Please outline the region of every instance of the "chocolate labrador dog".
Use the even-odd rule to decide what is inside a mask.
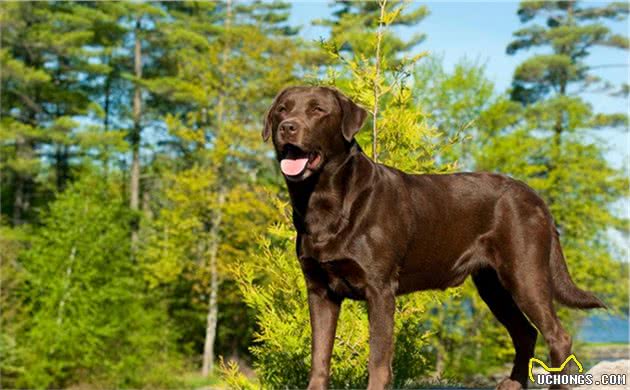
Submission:
[[[262,136],[265,141],[271,138],[292,201],[294,226],[297,231],[297,255],[306,280],[312,332],[312,360],[309,389],[327,388],[331,354],[341,302],[345,298],[367,301],[370,334],[369,389],[387,388],[392,381],[393,323],[396,296],[421,290],[442,289],[459,285],[471,274],[480,295],[495,316],[509,331],[515,350],[514,366],[510,376],[497,385],[501,389],[527,387],[529,359],[533,356],[538,328],[550,348],[552,365],[557,368],[571,353],[571,337],[562,327],[554,310],[553,299],[574,308],[595,308],[605,306],[594,295],[578,288],[571,280],[551,214],[542,199],[528,185],[499,174],[473,173],[411,175],[374,162],[364,154],[354,138],[366,118],[366,111],[335,89],[324,87],[292,87],[284,90],[276,97],[266,116]]]

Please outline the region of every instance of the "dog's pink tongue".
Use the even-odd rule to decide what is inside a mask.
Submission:
[[[300,174],[305,168],[309,158],[290,159],[286,158],[286,159],[281,160],[280,164],[282,172],[287,175],[294,176]]]

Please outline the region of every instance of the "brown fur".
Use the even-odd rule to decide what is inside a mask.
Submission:
[[[328,384],[330,359],[341,301],[345,298],[367,300],[370,328],[369,389],[379,389],[390,386],[392,378],[394,296],[421,290],[449,288],[460,284],[471,274],[480,295],[511,336],[516,354],[510,380],[502,381],[501,388],[527,387],[527,364],[533,354],[538,328],[551,350],[551,365],[558,367],[571,352],[571,337],[561,326],[553,306],[553,298],[569,306],[583,308],[604,307],[597,298],[575,286],[568,273],[552,217],[543,200],[527,185],[503,175],[488,173],[462,173],[443,175],[411,175],[374,162],[367,157],[353,138],[365,120],[366,112],[336,90],[322,87],[294,87],[281,91],[266,116],[263,139],[272,138],[279,162],[292,151],[310,156],[307,168],[296,177],[285,176],[293,207],[293,219],[297,234],[297,255],[307,282],[312,331],[312,363],[309,389],[326,388]]]

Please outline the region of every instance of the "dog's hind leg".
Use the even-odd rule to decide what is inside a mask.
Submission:
[[[531,230],[525,235],[528,239],[517,240],[513,241],[511,246],[503,247],[512,249],[501,254],[502,258],[510,262],[498,269],[499,279],[510,292],[517,306],[540,332],[549,348],[552,367],[560,367],[571,353],[572,341],[571,337],[562,326],[553,307],[553,290],[549,260],[550,253],[549,248],[545,243],[551,240],[539,231]],[[561,385],[552,385],[551,388],[568,388]],[[567,373],[568,369],[565,369],[563,373]]]
[[[472,277],[480,296],[500,323],[508,330],[515,349],[514,365],[509,379],[504,380],[497,387],[502,390],[522,388],[526,388],[528,383],[528,364],[530,359],[534,354],[537,332],[520,310],[514,301],[510,293],[502,285],[494,269],[487,267],[475,272]]]

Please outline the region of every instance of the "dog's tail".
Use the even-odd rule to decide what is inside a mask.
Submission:
[[[555,299],[566,306],[583,309],[602,308],[606,308],[605,304],[593,294],[587,291],[580,289],[572,280],[567,267],[557,232],[554,232],[551,248],[550,264],[553,281],[552,280],[554,295]]]

